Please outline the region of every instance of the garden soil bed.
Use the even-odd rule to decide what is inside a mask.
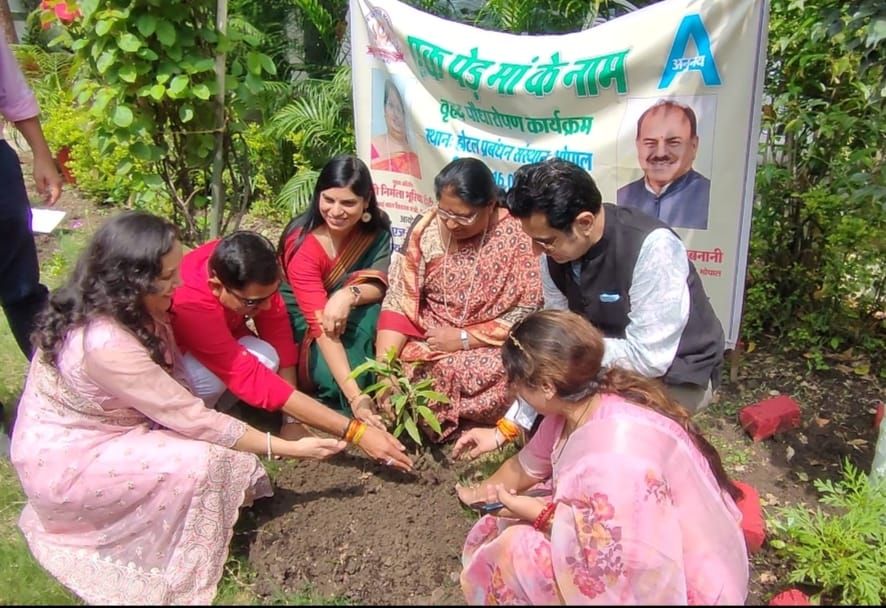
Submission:
[[[313,596],[369,604],[463,604],[458,582],[461,548],[473,518],[459,505],[452,488],[460,476],[476,473],[480,465],[449,462],[444,448],[425,456],[416,474],[399,474],[365,459],[360,452],[352,449],[326,462],[287,462],[273,465],[276,495],[245,511],[238,525],[232,552],[247,559],[255,572],[253,591],[270,602],[282,592],[310,592]],[[772,340],[743,355],[734,382],[724,381],[717,403],[699,417],[699,422],[722,455],[728,470],[737,478],[756,486],[769,515],[780,506],[815,503],[817,496],[811,481],[818,478],[838,479],[844,457],[868,471],[877,437],[872,422],[876,403],[884,398],[884,383],[873,376],[850,352],[828,359],[829,370],[811,372],[803,353],[786,353]],[[750,441],[737,423],[738,408],[776,394],[791,395],[802,407],[802,427],[757,444]],[[60,245],[59,237],[77,230],[93,231],[104,213],[69,187],[56,207],[70,212],[59,232],[37,238],[41,262],[45,265]],[[785,565],[768,545],[752,559],[749,604],[766,603],[772,595],[788,587]]]

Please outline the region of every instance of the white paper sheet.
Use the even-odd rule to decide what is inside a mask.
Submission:
[[[49,234],[55,229],[65,216],[66,212],[61,210],[40,208],[32,208],[32,233],[38,233]]]

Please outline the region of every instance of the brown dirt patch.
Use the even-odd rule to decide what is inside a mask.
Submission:
[[[847,459],[864,472],[870,471],[878,433],[873,423],[876,404],[885,398],[884,381],[867,372],[867,362],[856,358],[850,353],[837,354],[827,359],[830,369],[810,371],[809,359],[802,353],[783,351],[775,341],[768,341],[742,358],[737,381],[720,387],[720,402],[705,415],[712,435],[733,477],[757,487],[767,518],[775,515],[780,507],[792,505],[816,505],[819,496],[812,482],[817,479],[841,479],[843,462]],[[788,395],[799,403],[802,415],[800,428],[754,444],[738,425],[737,409],[777,394]],[[774,595],[790,587],[788,563],[767,544],[751,560],[751,580],[748,605],[766,603]],[[730,462],[737,452],[744,455],[740,463]],[[834,598],[823,597],[823,603],[840,603]],[[807,593],[815,593],[816,589],[806,588]]]
[[[460,468],[447,463],[441,453],[426,456],[417,474],[402,474],[378,465],[357,454],[350,453],[326,462],[301,462],[283,469],[275,479],[277,496],[254,510],[258,531],[249,550],[250,563],[260,575],[254,591],[268,598],[278,589],[291,594],[307,587],[320,596],[339,598],[362,604],[464,604],[458,583],[461,548],[474,519],[458,503],[453,488]]]

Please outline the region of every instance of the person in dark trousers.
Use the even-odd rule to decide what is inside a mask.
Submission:
[[[11,146],[3,138],[3,128],[0,122],[0,301],[13,335],[23,354],[30,360],[33,353],[30,337],[36,316],[46,304],[49,290],[39,281],[39,267],[35,243],[31,231],[31,214],[29,200],[18,156]],[[38,105],[4,37],[0,36],[0,115],[15,126],[28,143],[33,153],[33,174],[37,189],[50,206],[58,200],[62,189],[62,180],[43,134],[39,119]],[[6,432],[0,432],[0,456],[8,452]],[[5,429],[5,416],[0,402],[0,429]]]

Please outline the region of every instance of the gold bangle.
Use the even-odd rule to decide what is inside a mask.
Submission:
[[[346,442],[350,443],[356,430],[356,425],[359,421],[355,418],[351,418],[348,423],[348,425],[342,437]]]
[[[360,425],[355,433],[351,443],[356,446],[358,445],[367,428],[366,424],[360,421]]]

